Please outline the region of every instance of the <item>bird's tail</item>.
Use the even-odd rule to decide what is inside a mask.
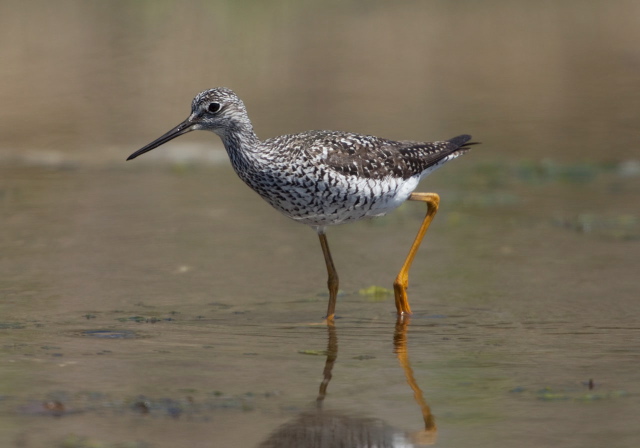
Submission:
[[[481,142],[476,142],[470,141],[472,137],[466,134],[461,135],[457,136],[448,140],[449,143],[453,144],[460,153],[464,152],[470,149],[470,146],[477,145]]]

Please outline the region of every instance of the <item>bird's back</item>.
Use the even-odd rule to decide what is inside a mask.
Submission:
[[[285,135],[265,140],[264,145],[275,159],[294,164],[303,164],[309,159],[314,160],[316,166],[345,175],[355,176],[359,178],[379,180],[390,177],[406,179],[419,175],[444,161],[458,156],[467,150],[471,136],[461,135],[446,141],[431,142],[395,141],[367,135],[335,131],[308,131],[299,134]]]

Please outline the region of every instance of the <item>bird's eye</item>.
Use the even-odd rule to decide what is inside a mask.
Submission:
[[[215,103],[210,103],[207,108],[207,110],[211,113],[216,113],[221,110],[221,105],[218,103],[217,103],[213,102]]]

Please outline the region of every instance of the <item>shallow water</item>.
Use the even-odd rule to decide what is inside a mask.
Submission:
[[[229,167],[146,167],[141,164],[119,168],[62,169],[17,167],[2,171],[2,205],[7,217],[2,223],[2,342],[3,387],[1,404],[3,446],[44,446],[53,441],[79,447],[89,443],[139,442],[139,446],[256,446],[284,423],[308,424],[323,376],[329,335],[321,319],[326,306],[325,275],[320,247],[313,232],[278,215],[238,181]],[[434,175],[430,187],[442,193],[443,205],[411,272],[410,299],[415,313],[406,329],[408,360],[436,422],[439,446],[506,444],[579,446],[588,445],[631,446],[640,436],[637,428],[639,339],[636,264],[639,253],[637,223],[616,224],[640,179],[623,177],[609,168],[589,182],[575,184],[552,180],[542,186],[521,180],[512,166],[504,176],[505,188],[463,188]],[[338,350],[320,420],[336,428],[364,425],[400,437],[424,429],[423,417],[394,352],[395,320],[392,296],[358,294],[371,285],[389,288],[424,212],[417,204],[409,204],[381,219],[331,229],[329,236],[342,280],[335,330]],[[600,219],[610,218],[611,226],[597,232],[557,224],[554,216],[576,217],[569,205],[578,193],[588,195]],[[456,168],[464,178],[482,185],[490,180],[471,155]],[[608,199],[610,185],[617,184],[619,205]],[[508,203],[483,204],[512,191]]]
[[[284,0],[267,7],[235,2],[31,2],[0,2],[0,82],[0,447],[281,447],[301,436],[292,446],[320,446],[319,437],[350,447],[365,439],[376,445],[624,447],[640,445],[640,312],[638,270],[640,244],[639,79],[637,75],[637,2],[395,2],[325,2],[324,7]],[[439,192],[442,206],[411,269],[409,296],[414,316],[400,324],[389,291],[425,212],[421,204],[408,203],[384,218],[329,229],[328,236],[341,281],[335,328],[322,323],[328,297],[323,257],[315,232],[276,213],[235,176],[216,136],[195,132],[126,164],[125,157],[185,118],[194,92],[224,84],[240,92],[262,137],[316,128],[348,130],[402,139],[443,139],[467,131],[484,143],[426,179],[418,190]]]

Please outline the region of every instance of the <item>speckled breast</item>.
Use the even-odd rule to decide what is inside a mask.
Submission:
[[[394,209],[407,199],[419,179],[404,179],[392,177],[381,179],[369,179],[346,175],[316,166],[296,167],[274,165],[268,169],[257,173],[237,173],[245,182],[277,210],[294,220],[312,226],[335,225],[367,218],[384,215]]]

